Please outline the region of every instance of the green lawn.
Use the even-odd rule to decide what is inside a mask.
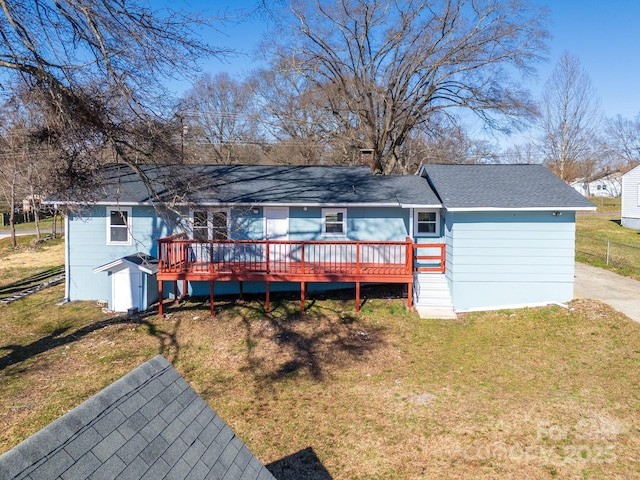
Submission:
[[[217,317],[209,318],[207,305],[196,302],[170,309],[166,319],[152,315],[131,319],[110,316],[88,301],[54,306],[64,292],[57,286],[0,309],[0,451],[5,451],[146,360],[161,352],[266,464],[311,447],[333,479],[506,478],[640,478],[640,376],[640,325],[598,303],[580,299],[567,308],[555,307],[460,315],[458,320],[423,320],[405,309],[403,299],[393,298],[393,290],[375,299],[371,290],[360,314],[354,312],[352,297],[308,301],[308,315],[298,315],[298,299],[275,298],[273,314],[265,316],[261,296],[239,304],[220,298]]]
[[[310,298],[305,316],[298,315],[298,298],[273,296],[271,316],[264,313],[263,296],[250,297],[242,304],[231,298],[217,298],[217,317],[208,317],[208,304],[196,301],[169,308],[164,319],[152,313],[134,318],[112,316],[90,301],[55,305],[65,294],[59,285],[0,308],[0,453],[10,448],[156,354],[163,354],[266,464],[311,448],[333,479],[489,479],[640,478],[640,325],[598,302],[577,299],[568,306],[462,314],[455,320],[425,320],[406,310],[398,290],[367,290],[361,313],[354,312],[353,291],[332,299]],[[1,263],[42,268],[63,258],[62,244],[49,243],[41,251],[0,249]],[[577,226],[596,235],[633,235],[609,220],[580,217]],[[302,478],[293,470],[279,480]]]
[[[32,242],[36,236],[18,236],[18,249],[12,247],[10,238],[0,239],[0,287],[43,272],[49,270],[53,267],[64,265],[64,239],[60,238],[48,240],[41,244],[32,247]]]
[[[51,233],[53,224],[53,217],[41,219],[39,223],[42,234],[45,235]],[[19,223],[15,225],[16,231],[25,230],[34,230],[36,227],[34,222],[30,222],[26,223]],[[64,225],[63,218],[59,215],[57,219],[57,227],[58,233],[63,230]],[[0,227],[0,228],[7,231],[9,230],[9,226],[8,225]]]
[[[620,226],[620,212],[619,199],[606,199],[610,203],[598,208],[599,215],[579,214],[576,220],[576,256],[577,260],[614,271],[614,272],[640,280],[640,232]],[[592,199],[596,204],[598,199]]]

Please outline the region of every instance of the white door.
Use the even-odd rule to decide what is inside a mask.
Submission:
[[[265,227],[265,240],[288,240],[289,236],[289,207],[264,207]],[[289,255],[284,245],[271,245],[269,252],[269,257],[271,261],[277,261],[285,258]]]
[[[264,211],[265,219],[265,239],[270,240],[288,240],[289,228],[289,207],[265,207]]]
[[[141,308],[141,291],[142,287],[141,280],[141,273],[138,271],[132,271],[129,267],[121,270],[117,271],[112,274],[112,286],[113,304],[112,309],[116,312],[125,312],[131,308]]]

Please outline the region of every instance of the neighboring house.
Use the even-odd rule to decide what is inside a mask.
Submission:
[[[360,283],[406,283],[409,306],[414,302],[422,316],[451,316],[456,311],[535,305],[570,301],[573,297],[575,211],[596,209],[591,203],[541,165],[425,165],[417,176],[374,176],[368,167],[302,166],[183,165],[172,171],[166,166],[143,166],[144,175],[158,188],[159,199],[153,200],[141,179],[126,166],[107,167],[101,200],[66,216],[66,296],[68,300],[105,300],[113,310],[146,309],[157,299],[186,295],[210,295],[213,314],[214,293],[267,292],[273,288],[300,290],[303,309],[306,290],[355,285],[358,309]],[[178,186],[185,195],[179,198],[161,188],[165,181]],[[158,201],[171,202],[171,208],[158,208]]]
[[[612,173],[608,172],[603,172],[593,177],[578,179],[571,183],[572,187],[581,194],[586,197],[619,197],[622,192],[622,177],[621,173],[617,172]]]
[[[93,479],[152,480],[167,478],[176,479],[275,480],[273,476],[226,424],[188,384],[162,356],[157,356],[134,370],[7,452],[0,456],[0,476],[3,480],[74,479]]]
[[[621,222],[622,226],[633,229],[640,230],[640,164],[624,174],[622,178]]]

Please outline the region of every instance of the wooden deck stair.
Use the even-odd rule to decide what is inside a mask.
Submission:
[[[457,317],[454,311],[452,298],[447,279],[444,273],[420,273],[416,272],[414,276],[414,306],[421,318],[439,318],[450,319]]]

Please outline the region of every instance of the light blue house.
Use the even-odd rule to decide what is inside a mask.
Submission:
[[[144,179],[124,165],[106,167],[99,199],[90,205],[75,205],[66,218],[66,296],[68,300],[104,300],[113,310],[146,309],[158,299],[182,295],[210,295],[213,312],[213,294],[299,288],[303,306],[305,290],[354,285],[359,299],[360,283],[377,282],[407,283],[410,301],[423,316],[450,316],[456,311],[537,305],[565,302],[573,298],[575,211],[596,209],[591,203],[541,165],[425,165],[417,176],[373,176],[368,167],[197,165],[140,167]]]

